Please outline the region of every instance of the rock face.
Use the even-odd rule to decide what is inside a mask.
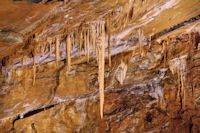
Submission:
[[[150,1],[130,0],[78,1],[74,0],[58,2],[54,1],[45,1],[45,5],[40,4],[34,6],[44,6],[50,10],[45,17],[40,17],[40,23],[36,26],[35,22],[30,22],[30,31],[22,32],[16,29],[15,33],[7,37],[9,32],[1,30],[0,33],[4,38],[0,38],[3,47],[0,47],[1,62],[0,87],[0,131],[3,133],[70,133],[78,132],[85,133],[159,133],[200,133],[200,54],[199,44],[200,32],[199,10],[200,4],[198,0],[194,0],[176,1],[172,0],[166,1],[162,0]],[[12,47],[7,47],[6,39],[10,40],[14,39],[18,41],[12,42]],[[176,13],[170,17],[167,13]],[[23,31],[28,28],[22,26]],[[17,40],[18,36],[23,39]],[[179,11],[183,15],[178,15]]]

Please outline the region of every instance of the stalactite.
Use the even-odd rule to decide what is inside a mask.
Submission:
[[[99,26],[99,22],[97,20],[96,26],[97,38],[99,35],[100,31]]]
[[[49,53],[51,57],[52,54],[52,39],[48,38],[47,37],[47,42],[48,44],[46,45],[49,45]]]
[[[50,50],[50,57],[52,54],[52,41],[50,41],[50,46],[49,44]]]
[[[99,25],[100,33],[101,35],[105,33],[105,31],[104,28],[105,30],[105,26],[104,22],[100,22]]]
[[[110,41],[111,32],[110,29],[110,18],[108,18],[107,23],[107,27],[108,41],[108,55],[109,63],[109,67],[111,67],[111,48],[110,44],[111,46]]]
[[[25,56],[24,59],[24,65],[27,61],[27,56]]]
[[[98,43],[100,38],[98,37],[96,41],[96,48],[95,52],[96,50],[96,55],[97,63],[99,63],[99,59],[98,61],[99,57],[97,44]]]
[[[41,46],[41,52],[43,57],[44,57],[45,49],[44,42]]]
[[[36,77],[36,55],[34,51],[33,56],[33,87],[35,85]]]
[[[166,44],[167,46],[166,42],[163,42],[162,54],[164,55],[164,67],[166,67],[166,53],[167,48]],[[168,44],[168,41],[167,42]]]
[[[176,58],[174,59],[169,62],[169,67],[172,73],[173,74],[177,73],[177,84],[178,82],[177,98],[175,99],[180,100],[181,108],[182,109],[184,109],[186,104],[186,98],[185,94],[186,96],[187,87],[185,85],[185,74],[187,62],[187,58],[188,56],[186,55],[184,56],[180,56],[182,57]]]
[[[95,55],[96,51],[96,33],[95,24],[93,28],[92,26],[92,32],[91,30],[92,34],[92,38],[93,50],[93,55]]]
[[[185,109],[186,103],[186,90],[188,93],[188,89],[185,84],[186,80],[185,81],[186,76],[185,72],[187,67],[187,57],[185,58],[181,58],[181,82],[182,96],[182,103],[183,109]]]
[[[192,78],[193,72],[192,73],[192,68],[194,61],[193,63],[194,50],[192,46],[192,44],[191,33],[188,34],[188,37],[189,47],[190,45],[189,50],[188,52],[189,54],[188,66],[187,71],[191,74],[187,74],[187,81],[186,79],[187,83],[186,81],[187,87],[187,88],[191,88],[192,92],[192,98],[193,104],[194,106],[192,107],[195,107],[196,103],[195,96],[196,92],[195,89],[196,91],[195,87],[194,83],[195,84]]]
[[[167,44],[165,42],[164,47],[164,67],[166,67],[167,57],[166,58],[167,50]]]
[[[151,35],[149,35],[149,50],[151,47]]]
[[[104,67],[105,61],[104,57],[105,51],[105,45],[104,47],[105,41],[105,25],[104,22],[101,26],[102,34],[101,32],[100,40],[101,41],[97,42],[97,46],[98,62],[98,70],[99,68],[98,73],[99,87],[100,99],[100,115],[102,119],[103,117],[103,112],[104,96]]]
[[[24,60],[24,55],[22,58],[22,66],[24,66],[25,65]]]
[[[178,86],[177,99],[181,98],[180,97],[180,90],[181,92],[180,85],[180,71],[178,70],[177,74],[178,72]]]
[[[70,55],[71,51],[71,38],[69,34],[67,37],[67,44],[66,42],[67,46],[66,49],[67,47],[67,54],[66,52],[67,58],[66,57],[67,60],[68,71],[70,71],[71,63],[71,59]]]
[[[196,95],[197,93],[196,92],[195,83],[192,82],[192,99],[194,107],[196,106]]]
[[[74,44],[74,33],[71,33],[70,36],[71,46],[71,50],[73,50]]]
[[[85,57],[87,53],[87,39],[86,30],[84,33],[84,47]]]
[[[58,68],[59,55],[59,38],[57,36],[56,40],[55,53],[56,61],[56,65]]]
[[[185,93],[184,84],[183,75],[183,71],[180,72],[181,80],[181,89],[182,103],[182,107],[184,110],[185,106]]]
[[[75,49],[77,42],[77,31],[75,31],[74,34],[74,46],[73,51]]]
[[[193,32],[192,45],[194,48],[195,50],[196,46],[195,47],[196,44],[196,37],[195,32]]]
[[[20,60],[20,61],[23,67],[23,55]]]
[[[99,27],[99,21],[97,21],[96,24],[96,38],[97,36],[96,44],[97,45],[97,43],[99,43],[100,36],[99,35],[99,30],[100,32]],[[95,49],[97,58],[97,63],[99,63],[98,59],[99,59],[98,49],[97,46],[96,46],[96,51]]]
[[[79,55],[81,56],[82,45],[83,37],[82,30],[80,33],[80,40],[79,47],[80,45],[79,53],[80,51]]]
[[[143,32],[140,28],[138,31],[138,35],[139,45],[140,54],[143,58],[143,51],[144,53],[143,49],[143,45],[142,41],[143,37]]]
[[[72,46],[71,51],[72,49],[72,52],[75,47],[75,32],[72,34],[73,38],[72,36],[73,40],[72,42]]]
[[[125,26],[124,26],[125,28],[127,24],[128,26],[129,19],[129,15],[130,14],[126,13],[125,18]]]
[[[39,43],[38,50],[40,53],[41,51],[41,43]]]
[[[44,44],[44,50],[43,57],[45,55],[47,48],[48,45],[45,43]]]
[[[87,30],[86,44],[87,48],[87,61],[89,64],[90,52],[89,39],[89,30]]]
[[[168,56],[167,58],[168,51],[168,47],[170,43],[170,38],[168,37],[166,44],[165,51],[165,55],[164,53],[165,57],[165,64],[164,62],[165,68],[168,61]]]

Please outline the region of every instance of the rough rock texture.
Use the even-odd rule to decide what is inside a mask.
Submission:
[[[41,3],[35,6],[43,6],[50,9],[46,17],[39,17],[40,24],[32,23],[27,27],[31,31],[22,32],[14,27],[16,34],[1,30],[0,33],[4,38],[0,38],[3,47],[0,47],[1,62],[0,89],[0,132],[21,133],[69,133],[73,132],[90,133],[103,133],[101,132],[115,133],[200,133],[200,32],[199,10],[200,4],[198,0],[187,0],[183,1],[167,0],[158,0],[154,1],[146,0],[126,0],[80,1],[74,0],[59,2],[53,0],[43,5]],[[103,119],[100,114],[99,78],[100,74],[104,75],[104,92]],[[104,74],[99,71],[100,60],[102,53],[99,54],[102,45],[98,45],[104,37],[105,54],[104,52],[105,63]],[[27,30],[26,24],[22,26],[23,31]],[[11,42],[13,46],[6,46]],[[109,54],[112,56],[110,61]]]

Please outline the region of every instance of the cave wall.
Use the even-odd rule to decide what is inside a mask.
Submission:
[[[156,1],[152,3],[149,1],[125,1],[121,0],[116,3],[113,1],[93,2],[70,2],[59,7],[42,23],[24,38],[23,44],[22,42],[15,51],[6,56],[2,56],[0,82],[0,131],[5,132],[90,132],[110,132],[114,133],[119,132],[158,132],[175,133],[182,132],[188,133],[192,132],[196,133],[200,132],[200,110],[199,112],[200,101],[199,80],[200,82],[199,61],[200,56],[199,33],[200,25],[198,12],[192,13],[189,20],[196,20],[194,21],[188,21],[183,17],[173,22],[174,26],[170,28],[160,23],[153,32],[149,30],[156,22],[152,20],[158,7],[162,9],[157,20],[158,22],[166,10],[177,8],[177,11],[183,3],[171,1],[171,5],[162,1]],[[101,99],[102,95],[99,91],[103,85],[104,102],[103,103],[103,119],[102,116],[102,103]],[[83,9],[87,10],[80,16],[74,13]],[[143,5],[143,7],[134,9],[139,5]],[[145,10],[148,6],[151,10]],[[112,11],[107,10],[110,7]],[[104,70],[101,69],[105,65]],[[97,6],[95,9],[93,5]]]

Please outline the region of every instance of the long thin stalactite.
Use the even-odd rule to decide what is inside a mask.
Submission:
[[[49,44],[50,56],[52,55],[52,39],[51,41],[50,39]]]
[[[97,42],[97,46],[98,58],[98,74],[99,86],[100,102],[100,117],[103,118],[103,113],[104,97],[104,70],[105,60],[104,56],[105,52],[105,45],[104,47],[105,41],[105,25],[103,21],[100,26],[102,27],[100,27],[101,29],[101,34],[99,38],[99,42]]]
[[[93,47],[93,55],[96,55],[96,27],[95,29],[96,25],[96,22],[92,27],[92,32],[91,30],[92,33],[91,34]]]
[[[33,87],[35,85],[36,79],[36,56],[34,51],[33,56]]]
[[[67,37],[67,43],[66,41],[67,47],[66,45],[67,51],[66,50],[67,54],[66,52],[67,57],[67,59],[66,57],[67,61],[68,71],[70,71],[71,63],[71,59],[70,55],[71,51],[71,39],[69,34]]]
[[[84,47],[85,57],[87,54],[87,35],[85,30],[84,32]]]
[[[56,61],[56,65],[58,68],[59,55],[59,38],[57,36],[56,40],[55,51]]]
[[[109,63],[109,67],[111,67],[111,44],[110,43],[111,33],[110,29],[111,31],[110,24],[110,18],[108,18],[107,22],[107,26],[105,27],[107,27],[108,41],[108,57]]]
[[[89,39],[89,28],[87,31],[86,41],[87,53],[87,62],[89,63],[90,56],[90,52]]]
[[[142,40],[143,36],[143,33],[141,29],[138,29],[137,33],[138,31],[138,35],[139,47],[140,54],[143,58],[143,44]]]
[[[79,45],[80,48],[79,49],[79,56],[81,56],[82,45],[83,39],[83,34],[81,30],[80,35],[79,42],[80,40]]]

